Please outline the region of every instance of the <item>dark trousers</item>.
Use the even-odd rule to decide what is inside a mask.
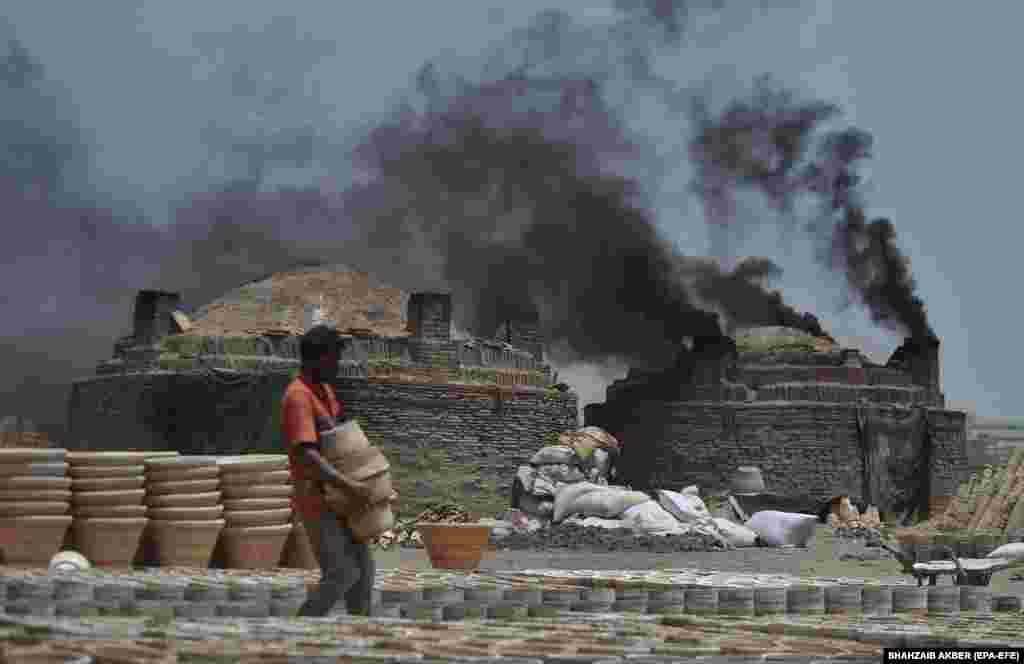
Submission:
[[[370,615],[375,574],[375,562],[368,544],[355,541],[350,530],[342,524],[334,513],[325,510],[319,519],[305,519],[304,523],[312,550],[318,558],[321,569],[321,578],[317,590],[312,593],[299,611],[299,616],[310,617],[324,617],[343,596],[349,615]]]

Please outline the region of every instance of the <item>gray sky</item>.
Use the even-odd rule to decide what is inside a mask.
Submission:
[[[726,99],[756,76],[766,73],[808,96],[839,104],[846,120],[873,133],[876,151],[867,171],[868,213],[892,218],[936,331],[943,341],[943,384],[948,400],[992,416],[1024,413],[1014,350],[1022,323],[1019,308],[1007,301],[1009,284],[989,276],[1017,263],[1012,217],[1021,144],[1016,115],[1021,99],[1014,65],[1024,5],[1000,1],[969,12],[962,4],[923,1],[838,3],[823,0],[767,12],[732,12],[730,29],[703,24],[677,56],[658,61],[659,73],[686,84],[711,80],[715,97]],[[80,124],[95,144],[93,185],[119,198],[141,201],[157,216],[169,200],[189,190],[208,152],[198,133],[211,118],[227,123],[244,122],[229,96],[214,83],[197,81],[194,34],[263,24],[286,6],[282,3],[250,0],[72,3],[43,0],[7,0],[5,10],[19,37],[70,95]],[[392,108],[425,60],[436,56],[472,72],[479,53],[553,3],[540,1],[438,0],[429,3],[389,0],[371,2],[306,0],[295,4],[297,25],[334,48],[309,75],[316,84],[289,113],[343,136]],[[837,312],[843,289],[811,261],[811,248],[799,239],[786,243],[767,229],[737,248],[740,254],[771,256],[787,271],[778,285],[792,305],[817,313],[830,331],[882,359],[899,341],[876,327],[859,308]],[[697,201],[680,196],[691,174],[684,164],[665,184],[658,220],[668,236],[693,255],[708,252],[708,236]],[[669,145],[686,139],[685,128],[651,104],[630,110],[632,124]],[[604,21],[608,11],[600,0],[563,0],[556,5],[582,21]],[[279,53],[259,53],[272,61],[289,59],[287,43]],[[580,387],[584,402],[597,397],[594,387]]]

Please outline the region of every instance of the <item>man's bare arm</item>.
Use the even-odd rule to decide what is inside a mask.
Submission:
[[[314,443],[301,443],[305,457],[310,463],[318,469],[322,480],[335,486],[347,489],[352,493],[358,496],[363,496],[365,492],[364,488],[359,484],[354,482],[336,471],[333,467],[320,453],[318,449],[318,445]]]

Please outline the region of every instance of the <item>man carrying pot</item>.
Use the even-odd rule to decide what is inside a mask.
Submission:
[[[322,573],[319,586],[300,609],[299,616],[324,617],[343,596],[348,612],[353,615],[370,615],[375,569],[373,556],[367,543],[356,541],[345,520],[347,514],[337,514],[326,508],[321,485],[330,484],[344,491],[354,512],[367,504],[366,490],[336,471],[320,452],[319,433],[335,428],[343,415],[343,410],[335,395],[332,384],[338,374],[341,346],[338,331],[323,325],[311,328],[300,340],[301,372],[288,386],[281,403],[281,422],[283,438],[288,450],[291,474],[294,483],[293,508],[304,524],[311,546],[319,561]]]

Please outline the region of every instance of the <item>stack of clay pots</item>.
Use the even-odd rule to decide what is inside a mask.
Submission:
[[[12,565],[46,565],[52,556],[60,550],[72,521],[69,511],[71,494],[70,481],[67,476],[66,450],[54,448],[0,448],[0,562]]]
[[[224,565],[229,568],[274,568],[279,565],[285,545],[293,529],[291,501],[293,489],[288,468],[288,458],[284,455],[253,455],[221,458],[221,486],[224,498],[224,518],[227,525],[221,536],[220,549]]]
[[[364,486],[368,499],[368,505],[353,510],[344,491],[325,486],[325,498],[329,507],[338,514],[344,514],[354,537],[361,541],[372,539],[394,527],[395,519],[391,506],[395,498],[387,459],[379,449],[371,445],[356,421],[350,420],[320,436],[321,448],[325,457],[339,473]]]
[[[150,521],[146,536],[144,557],[145,563],[162,565],[207,568],[224,525],[217,456],[178,456],[170,458],[146,460],[146,502],[150,510]]]
[[[144,462],[147,453],[134,451],[75,451],[68,454],[72,479],[73,524],[70,544],[95,566],[129,566],[133,561],[147,523],[147,511],[144,502],[145,493]]]

